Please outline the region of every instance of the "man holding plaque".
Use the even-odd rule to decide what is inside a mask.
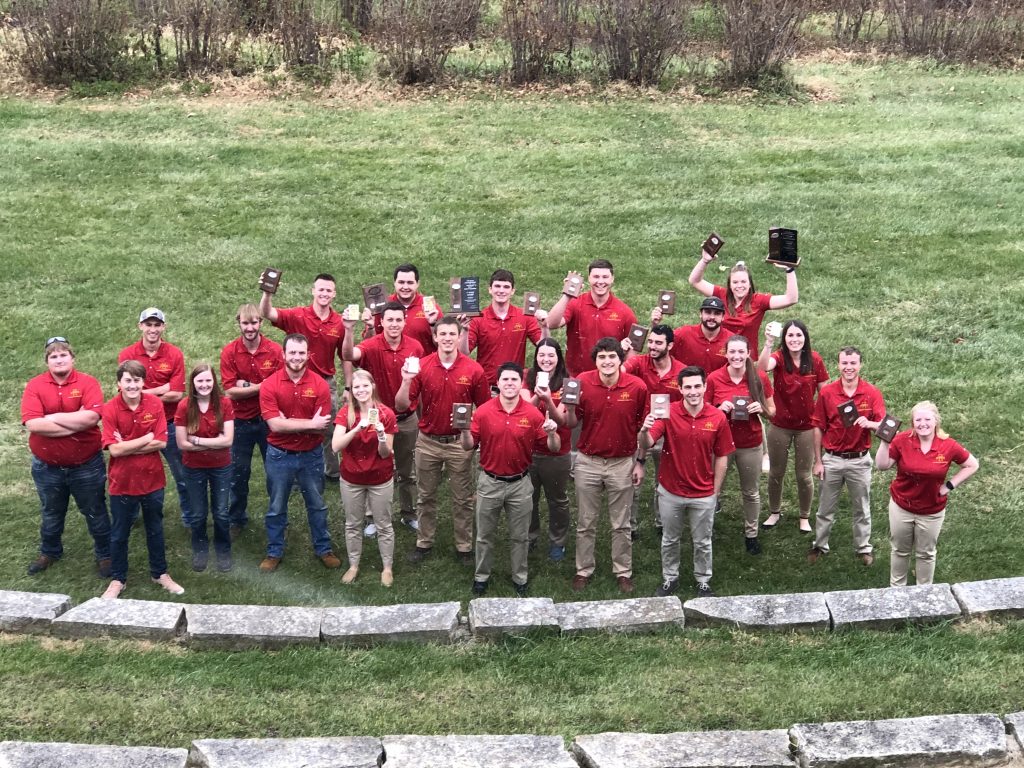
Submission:
[[[446,316],[437,321],[435,328],[437,351],[412,365],[407,360],[402,369],[402,383],[395,396],[396,411],[404,413],[415,411],[418,403],[420,409],[419,432],[415,457],[417,484],[417,543],[408,560],[417,565],[432,553],[437,522],[437,493],[445,468],[449,472],[456,556],[462,564],[473,565],[473,478],[472,455],[463,450],[459,441],[459,430],[453,426],[454,406],[481,405],[490,399],[490,392],[482,367],[470,357],[459,352],[460,325],[456,317]]]
[[[670,403],[681,399],[678,381],[678,375],[684,366],[670,354],[674,344],[674,332],[665,324],[656,324],[650,330],[647,341],[647,354],[641,355],[631,354],[631,349],[627,351],[627,357],[624,368],[626,372],[638,377],[643,381],[650,395],[666,395]],[[639,510],[643,486],[635,487],[631,510],[631,526],[633,540],[637,538],[639,530]],[[653,459],[654,472],[653,477],[657,477],[660,464],[662,446],[660,442],[648,450],[648,457]],[[660,532],[661,524],[658,508],[657,494],[655,493],[651,506],[655,526]]]
[[[622,351],[620,339],[608,337],[598,340],[592,351],[592,360],[597,369],[582,373],[578,378],[580,385],[579,402],[567,408],[567,427],[572,428],[582,422],[574,473],[578,507],[576,554],[576,574],[572,582],[572,590],[583,591],[592,579],[596,567],[595,550],[598,518],[603,496],[607,496],[611,533],[612,570],[621,593],[627,594],[633,592],[630,514],[634,490],[643,481],[644,467],[638,456],[636,436],[649,408],[647,388],[639,378],[622,371]]]
[[[566,327],[566,364],[571,376],[596,369],[590,352],[596,343],[605,336],[621,340],[627,338],[632,325],[636,323],[636,316],[630,308],[613,294],[611,289],[614,283],[614,270],[611,261],[598,259],[591,262],[588,268],[589,291],[581,293],[582,282],[578,273],[570,272],[563,283],[563,293],[547,314],[546,323],[549,330]]]
[[[875,562],[870,541],[871,528],[870,493],[872,462],[870,451],[872,432],[877,429],[886,412],[884,400],[880,390],[860,378],[862,357],[858,348],[849,346],[841,349],[838,356],[840,378],[826,385],[820,390],[813,417],[815,460],[812,473],[820,479],[819,506],[816,517],[815,540],[808,554],[808,561],[813,563],[829,552],[829,538],[840,493],[845,484],[848,488],[853,518],[853,541],[856,553],[866,567]],[[853,418],[845,416],[848,410]]]
[[[234,407],[234,436],[231,448],[232,472],[229,506],[231,532],[234,538],[248,523],[247,505],[253,453],[257,446],[265,466],[266,459],[268,427],[259,410],[259,393],[263,381],[283,366],[283,351],[280,345],[261,333],[262,317],[254,304],[243,304],[236,315],[241,335],[223,348],[220,358],[220,369],[225,395],[231,399]]]
[[[700,367],[708,374],[726,365],[726,342],[729,334],[722,331],[722,323],[725,312],[725,303],[717,297],[708,297],[702,300],[699,312],[700,320],[698,324],[682,326],[674,330],[674,344],[670,354],[685,366],[694,365]],[[652,322],[660,322],[662,317],[661,309],[656,307],[652,312]]]
[[[393,273],[395,292],[389,296],[387,300],[399,302],[406,310],[405,327],[404,333],[408,337],[418,342],[427,355],[437,350],[433,335],[434,325],[441,316],[443,310],[432,297],[425,297],[419,293],[420,275],[418,268],[414,264],[406,263],[396,267]],[[383,315],[375,315],[372,333],[367,329],[367,335],[380,334],[383,330]]]
[[[151,307],[142,311],[138,325],[141,335],[140,341],[121,350],[118,356],[118,364],[134,359],[146,369],[144,394],[154,395],[163,403],[166,421],[172,424],[179,400],[185,396],[185,382],[184,355],[178,347],[163,340],[166,327],[164,314],[159,308]],[[175,440],[167,440],[161,452],[175,482],[183,524],[189,528],[190,506],[184,479],[184,470],[180,451]]]
[[[528,581],[528,552],[533,488],[529,471],[534,450],[538,448],[557,453],[560,447],[556,421],[544,416],[534,405],[522,399],[523,369],[516,362],[505,362],[499,366],[496,377],[499,395],[480,406],[473,415],[471,425],[461,430],[461,447],[467,451],[480,447],[480,474],[477,486],[476,525],[476,563],[472,591],[477,596],[485,594],[492,569],[496,530],[502,509],[507,513],[513,588],[519,596],[526,597]]]
[[[489,384],[496,385],[499,365],[505,362],[515,362],[522,368],[525,364],[527,339],[535,345],[545,334],[540,325],[546,318],[545,310],[538,310],[535,316],[526,315],[523,310],[510,303],[515,291],[515,278],[509,270],[500,269],[491,274],[489,286],[491,304],[483,309],[482,314],[470,320],[468,333],[463,339],[463,352],[468,355],[472,350],[477,349],[477,361],[483,368]]]
[[[388,301],[379,316],[383,331],[354,346],[354,319],[343,319],[345,331],[342,346],[342,359],[362,366],[373,376],[380,401],[395,413],[398,424],[398,433],[394,435],[393,448],[395,468],[395,493],[398,498],[403,524],[415,530],[417,526],[414,502],[415,483],[414,456],[418,431],[415,410],[400,411],[396,408],[395,397],[402,384],[402,368],[407,358],[421,358],[424,353],[420,343],[405,334],[407,310],[399,301]]]
[[[308,368],[323,379],[328,384],[331,400],[331,410],[328,425],[332,424],[337,411],[337,391],[335,359],[343,334],[341,315],[333,310],[332,305],[336,295],[336,282],[332,274],[323,273],[316,275],[312,288],[313,301],[309,306],[284,309],[272,307],[272,292],[263,289],[259,305],[260,314],[287,334],[302,334],[308,341]],[[339,477],[338,456],[330,449],[333,429],[327,429],[324,434],[324,473],[328,479],[337,481]],[[346,364],[344,371],[346,382],[351,374],[351,366]]]

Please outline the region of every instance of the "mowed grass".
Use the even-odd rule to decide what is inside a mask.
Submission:
[[[70,335],[82,370],[98,376],[111,394],[117,350],[136,339],[138,310],[154,304],[168,312],[168,339],[184,349],[188,363],[213,358],[237,332],[232,319],[239,302],[257,300],[256,277],[270,263],[285,270],[278,306],[306,304],[313,275],[327,270],[339,277],[339,304],[359,300],[359,285],[389,279],[394,265],[412,260],[423,270],[422,290],[444,298],[447,276],[512,268],[520,290],[539,290],[550,305],[565,273],[601,256],[616,263],[616,292],[645,317],[663,287],[679,290],[681,311],[672,324],[695,323],[698,298],[685,282],[703,238],[714,229],[727,240],[714,281],[738,258],[752,263],[757,290],[783,291],[782,276],[762,262],[769,225],[800,229],[801,303],[776,318],[802,317],[834,376],[836,349],[853,343],[865,351],[864,377],[880,386],[891,409],[904,418],[918,399],[936,400],[949,431],[980,458],[983,470],[950,501],[935,579],[949,582],[1020,575],[1024,570],[1020,431],[1016,416],[1024,343],[1020,176],[1024,74],[940,69],[914,63],[877,65],[806,63],[797,77],[836,94],[831,100],[784,103],[740,99],[705,103],[662,99],[460,98],[392,102],[153,100],[48,103],[0,99],[0,229],[4,234],[4,306],[0,330],[9,358],[0,371],[0,587],[68,593],[78,602],[101,592],[81,517],[70,512],[64,561],[35,579],[24,573],[38,546],[38,510],[17,406],[25,380],[42,370],[42,341],[52,334]],[[179,743],[181,736],[417,732],[777,727],[802,719],[1020,709],[1019,625],[972,634],[948,630],[812,639],[756,638],[740,634],[563,642],[541,639],[494,648],[298,651],[267,656],[178,653],[102,643],[62,644],[18,639],[0,647],[5,699],[0,732],[24,738]],[[270,578],[255,571],[263,550],[261,472],[256,469],[250,513],[255,523],[237,545],[233,573],[193,575],[173,489],[165,509],[170,567],[193,602],[335,605],[468,599],[471,573],[454,562],[448,515],[442,515],[435,558],[416,571],[404,563],[412,533],[399,531],[395,588],[378,586],[374,545],[368,541],[359,583],[345,588],[312,558],[303,512],[294,505],[286,563]],[[867,570],[852,557],[848,507],[841,507],[828,560],[808,567],[790,481],[782,527],[761,537],[766,554],[753,559],[744,552],[737,480],[730,476],[715,533],[715,588],[721,595],[881,587],[888,584],[887,475],[876,474],[873,502],[878,563]],[[571,559],[550,565],[542,547],[531,559],[532,594],[570,600]],[[633,548],[638,593],[651,594],[660,580],[660,558],[645,502],[643,538]],[[128,598],[164,599],[147,580],[142,536],[135,534]],[[605,531],[600,534],[599,575],[585,597],[615,598]],[[144,701],[138,716],[94,716],[98,700]],[[327,489],[335,547],[344,549],[338,492]],[[511,595],[504,549],[496,560],[492,594]],[[47,695],[60,700],[61,724],[39,722]],[[297,702],[329,702],[340,711],[313,718]]]

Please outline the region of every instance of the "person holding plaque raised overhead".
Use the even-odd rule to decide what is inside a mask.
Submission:
[[[891,443],[881,442],[875,458],[877,469],[886,470],[896,466],[897,474],[890,486],[889,520],[891,549],[890,564],[890,587],[906,586],[911,550],[916,556],[916,583],[920,585],[933,583],[937,543],[949,495],[973,475],[979,468],[979,461],[941,428],[941,417],[936,406],[927,400],[916,404],[911,411],[912,429],[896,434]],[[952,462],[959,465],[959,469],[950,479],[946,479]]]

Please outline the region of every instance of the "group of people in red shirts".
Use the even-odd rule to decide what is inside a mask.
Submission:
[[[219,370],[200,362],[186,378],[183,353],[164,339],[165,315],[155,307],[140,313],[140,342],[121,350],[117,372],[118,393],[106,403],[95,378],[74,369],[74,351],[65,337],[49,338],[44,348],[47,371],[28,382],[22,402],[42,516],[40,555],[28,568],[35,575],[61,558],[65,517],[71,495],[87,520],[100,575],[111,578],[104,597],[116,598],[126,587],[128,534],[142,511],[152,580],[174,595],[185,591],[167,572],[163,535],[164,457],[175,481],[184,524],[191,529],[193,570],[208,568],[210,518],[216,569],[232,569],[231,542],[247,526],[251,462],[257,447],[263,457],[269,501],[264,520],[268,548],[259,570],[273,573],[284,560],[289,498],[296,485],[304,501],[314,553],[327,568],[341,568],[328,528],[325,479],[340,483],[348,566],[342,583],[359,578],[364,537],[377,539],[382,586],[394,583],[393,504],[417,539],[407,561],[416,565],[434,555],[440,486],[447,474],[456,559],[473,568],[472,594],[484,595],[491,584],[499,516],[506,514],[514,593],[529,594],[528,554],[541,539],[540,496],[546,496],[548,558],[564,560],[571,527],[568,485],[573,479],[577,505],[573,591],[584,592],[598,571],[595,552],[600,511],[606,503],[611,531],[611,574],[622,594],[633,593],[632,545],[640,527],[641,492],[649,458],[657,475],[652,509],[661,537],[662,577],[657,596],[678,592],[682,531],[690,529],[696,596],[712,596],[712,527],[729,465],[738,471],[746,552],[762,553],[760,532],[780,525],[786,465],[793,454],[801,531],[814,534],[807,559],[814,563],[825,555],[842,487],[851,498],[855,555],[872,565],[870,494],[871,470],[897,467],[889,507],[892,586],[906,585],[911,553],[915,554],[917,583],[930,583],[947,495],[977,471],[978,460],[942,431],[938,409],[926,400],[913,407],[910,429],[894,435],[879,428],[889,417],[880,391],[860,377],[862,354],[853,346],[839,350],[839,377],[832,383],[802,321],[761,325],[766,312],[792,306],[799,298],[795,267],[787,266],[784,294],[757,293],[746,264],[732,266],[725,286],[714,285],[703,276],[714,256],[705,250],[688,278],[702,296],[698,323],[673,329],[663,321],[671,305],[658,301],[646,329],[613,290],[615,269],[607,260],[592,261],[585,277],[570,271],[552,308],[514,305],[515,276],[499,268],[488,279],[489,304],[476,316],[445,312],[436,300],[419,292],[419,269],[408,263],[394,269],[394,292],[381,307],[335,311],[336,281],[326,272],[315,277],[309,307],[275,308],[270,291],[237,311],[240,336],[222,349]],[[264,318],[286,333],[281,346],[261,333]],[[761,521],[760,476],[768,469],[768,516]],[[821,485],[814,529],[809,522],[815,475]],[[873,463],[869,450],[875,431],[885,434]],[[337,392],[336,356],[344,368],[344,393]],[[565,348],[550,334],[564,328]]]

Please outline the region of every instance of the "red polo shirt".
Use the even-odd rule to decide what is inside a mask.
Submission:
[[[648,436],[653,442],[665,436],[658,477],[658,481],[669,493],[686,498],[705,498],[712,495],[714,490],[714,458],[730,455],[736,451],[728,421],[721,411],[706,402],[697,416],[691,416],[681,400],[671,404],[668,419],[657,419]]]
[[[792,372],[786,372],[784,355],[788,357],[788,351],[776,350],[771,357],[777,361],[772,373],[775,396],[776,415],[770,422],[779,428],[804,431],[812,428],[812,419],[816,394],[819,383],[828,381],[828,374],[821,357],[817,352],[812,351],[812,371],[807,374],[801,374],[796,363]]]
[[[283,367],[283,351],[281,345],[261,334],[259,338],[259,344],[255,353],[250,353],[240,336],[222,349],[220,361],[220,370],[223,388],[227,390],[233,388],[240,379],[255,384],[259,384],[275,371]],[[249,420],[259,418],[259,400],[257,392],[254,396],[233,401],[236,418]]]
[[[422,398],[420,413],[419,430],[427,434],[441,436],[455,435],[459,433],[451,425],[452,407],[454,403],[473,403],[479,407],[490,399],[489,386],[481,366],[471,358],[459,352],[451,368],[444,368],[436,352],[421,360],[420,372],[410,383],[410,410],[414,410],[418,401]]]
[[[566,366],[573,376],[596,368],[591,356],[591,351],[598,340],[605,337],[612,337],[619,341],[626,337],[632,324],[636,323],[636,316],[626,304],[611,293],[603,306],[598,308],[589,291],[569,301],[564,314],[566,325]]]
[[[615,385],[608,387],[602,383],[598,371],[594,370],[579,375],[580,387],[580,401],[577,407],[577,416],[582,422],[582,429],[577,446],[579,452],[587,455],[605,458],[619,458],[632,455],[637,449],[637,436],[641,425],[649,410],[648,390],[640,379],[630,374],[621,372]]]
[[[402,383],[401,369],[407,357],[423,357],[423,349],[419,342],[403,333],[397,349],[392,349],[381,332],[358,345],[361,355],[358,365],[368,371],[374,378],[379,399],[391,409],[395,409],[395,396]]]
[[[484,309],[481,316],[472,319],[468,333],[469,350],[477,350],[476,360],[483,368],[489,384],[497,384],[497,367],[504,362],[516,362],[522,367],[525,363],[527,338],[535,344],[542,338],[542,331],[534,316],[525,315],[522,309],[510,304],[505,319],[498,318],[491,304]]]
[[[330,415],[331,408],[329,387],[321,376],[307,368],[297,383],[292,381],[283,367],[263,382],[259,396],[261,415],[264,420],[282,416],[286,418],[309,419],[319,410],[321,415]],[[319,431],[288,433],[280,433],[270,430],[267,442],[283,450],[298,451],[310,451],[320,445],[324,435]]]
[[[161,341],[155,353],[151,357],[146,351],[141,340],[121,350],[118,357],[118,364],[130,360],[137,360],[147,369],[144,386],[147,390],[170,383],[170,391],[184,393],[186,389],[184,363],[184,356],[179,348],[165,341]],[[166,422],[172,422],[177,406],[177,402],[164,404],[162,400]]]
[[[840,378],[822,387],[816,402],[811,425],[823,432],[822,448],[834,452],[849,452],[870,450],[872,432],[857,426],[845,429],[838,411],[838,405],[850,399],[844,392]],[[870,421],[879,421],[885,414],[885,406],[881,391],[860,378],[853,398],[859,415],[864,416]]]
[[[682,398],[678,382],[678,375],[684,366],[677,360],[669,355],[670,370],[662,376],[655,367],[649,354],[645,355],[636,355],[628,359],[625,364],[625,371],[641,379],[647,388],[649,394],[668,394],[673,402]]]
[[[423,294],[416,293],[411,303],[406,309],[406,322],[403,333],[407,337],[419,342],[425,354],[429,354],[437,350],[433,337],[433,329],[430,325],[423,310]],[[374,326],[376,334],[379,335],[383,333],[382,314],[376,314],[374,318]],[[392,293],[387,300],[401,303],[398,294]],[[445,310],[439,301],[436,305],[441,316]]]
[[[538,409],[521,397],[511,412],[507,412],[502,405],[500,397],[494,397],[474,411],[470,430],[475,444],[480,445],[480,467],[486,471],[502,476],[512,476],[526,472],[532,461],[532,455],[539,445],[546,448],[547,434],[541,427],[546,419]]]
[[[930,451],[922,453],[919,438],[912,429],[896,434],[889,447],[889,456],[897,463],[897,474],[890,486],[891,497],[901,508],[915,514],[926,515],[940,513],[945,507],[949,496],[940,496],[939,491],[946,479],[951,463],[964,464],[971,454],[954,439],[934,436]]]
[[[751,397],[745,374],[738,384],[732,381],[728,368],[721,368],[709,375],[706,383],[705,400],[716,408],[723,402],[737,396]],[[731,432],[737,448],[753,448],[762,444],[762,431],[761,420],[759,416],[751,414],[747,421],[735,420],[728,416]],[[773,389],[766,375],[759,372],[766,398],[773,397]]]
[[[394,477],[394,464],[393,457],[381,458],[378,449],[378,438],[375,428],[367,426],[356,434],[348,445],[341,451],[340,470],[341,477],[347,482],[356,485],[374,486],[386,483]],[[395,412],[384,404],[377,409],[386,434],[396,434],[398,430]],[[349,406],[345,405],[339,411],[335,420],[335,425],[344,425],[348,430],[348,420]]]
[[[26,386],[21,401],[21,419],[22,423],[54,413],[69,413],[85,410],[101,414],[104,403],[103,395],[99,382],[93,377],[73,369],[64,384],[58,384],[48,371],[31,379]],[[98,425],[64,437],[52,437],[29,432],[29,449],[34,456],[47,464],[63,467],[79,466],[92,459],[101,449],[101,433]]]
[[[102,444],[105,449],[117,441],[114,436],[115,431],[119,433],[123,441],[130,441],[152,432],[156,440],[166,441],[168,436],[163,404],[156,396],[143,394],[138,405],[134,411],[129,408],[119,392],[105,404],[102,411]],[[108,490],[111,495],[142,496],[165,487],[164,469],[159,451],[118,457],[111,456],[108,465]]]
[[[335,353],[340,351],[340,345],[344,335],[344,327],[340,314],[329,308],[327,320],[322,320],[317,316],[313,305],[286,309],[277,309],[277,320],[272,324],[288,333],[301,333],[308,339],[309,369],[321,376],[335,376]]]
[[[231,452],[229,448],[198,451],[181,451],[183,466],[196,469],[208,469],[225,467],[231,465]],[[211,407],[205,413],[201,413],[198,429],[193,435],[203,438],[218,438],[222,430],[217,430],[216,419]],[[187,409],[188,397],[178,403],[174,421],[175,428],[180,427],[187,428]],[[234,407],[230,398],[225,396],[221,398],[222,420],[224,424],[235,419]]]
[[[715,285],[713,295],[721,299],[726,306],[726,312],[722,322],[723,329],[728,332],[725,341],[733,334],[739,334],[744,336],[748,339],[752,356],[756,359],[759,354],[760,330],[764,315],[770,308],[771,294],[763,293],[754,293],[744,305],[745,308],[738,313],[728,304],[726,287]]]
[[[674,330],[674,344],[670,354],[685,366],[694,365],[702,367],[707,375],[727,364],[727,360],[725,356],[727,340],[731,334],[721,328],[714,340],[707,340],[700,324],[681,326]]]

